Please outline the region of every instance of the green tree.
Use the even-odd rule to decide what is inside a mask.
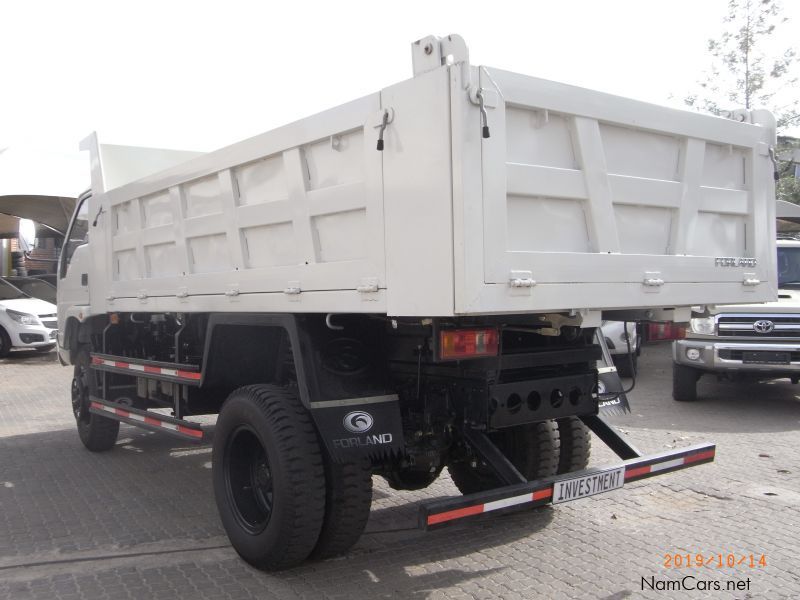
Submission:
[[[793,158],[800,155],[800,139],[789,137],[778,137],[778,144],[779,170],[778,172],[779,179],[776,185],[776,192],[777,198],[795,203],[800,205],[800,178],[796,177],[797,171],[797,166],[800,162]]]
[[[792,89],[798,81],[798,57],[795,48],[776,50],[772,41],[777,30],[789,21],[781,14],[781,6],[777,0],[728,0],[728,14],[723,19],[723,30],[718,39],[709,39],[707,48],[712,60],[711,68],[698,83],[699,89],[685,99],[686,104],[718,114],[729,108],[769,108],[776,115],[779,133],[800,123],[800,100],[791,97]]]
[[[786,26],[788,19],[783,15],[780,3],[776,0],[729,0],[722,30],[718,38],[708,40],[708,51],[711,58],[711,66],[698,83],[698,89],[684,99],[687,105],[716,114],[725,114],[727,109],[742,108],[768,108],[776,117],[779,142],[775,152],[779,160],[778,171],[781,178],[777,187],[778,198],[787,200],[800,204],[800,184],[793,176],[794,170],[790,161],[792,146],[796,147],[796,138],[779,135],[787,130],[800,125],[800,101],[795,90],[800,76],[800,65],[796,48],[776,48],[775,33]]]

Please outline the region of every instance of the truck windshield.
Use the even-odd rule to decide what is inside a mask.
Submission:
[[[795,248],[778,248],[777,258],[778,260],[778,271],[779,287],[783,287],[787,285],[800,285],[800,247]]]
[[[14,286],[4,280],[0,279],[0,300],[10,300],[17,299],[28,298],[29,296]]]

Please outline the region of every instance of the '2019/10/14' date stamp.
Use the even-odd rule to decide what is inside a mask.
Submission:
[[[739,567],[755,569],[767,567],[767,559],[765,554],[726,552],[697,552],[695,553],[664,553],[663,558],[663,567],[669,569],[675,569],[701,567],[710,568],[732,568]]]

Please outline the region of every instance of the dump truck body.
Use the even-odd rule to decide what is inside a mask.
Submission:
[[[421,71],[413,78],[341,106],[111,189],[93,191],[88,213],[98,220],[91,232],[93,261],[89,283],[92,313],[110,310],[354,312],[407,316],[441,316],[678,306],[772,300],[775,295],[773,167],[769,153],[774,135],[769,116],[757,111],[745,114],[743,122],[662,107],[486,67],[472,67],[465,61]],[[147,162],[142,156],[116,153],[113,160],[94,160],[95,170],[118,171],[117,162]],[[383,151],[375,149],[379,135],[385,143]],[[482,108],[489,137],[483,137]]]

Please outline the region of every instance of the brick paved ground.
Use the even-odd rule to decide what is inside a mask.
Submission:
[[[428,534],[413,530],[419,500],[457,493],[446,475],[428,490],[414,493],[393,493],[378,477],[368,532],[348,556],[276,574],[261,574],[239,560],[228,544],[217,517],[211,489],[209,447],[186,446],[169,438],[123,426],[116,450],[96,455],[83,450],[74,428],[67,399],[71,372],[57,364],[54,355],[16,353],[0,362],[0,598],[16,600],[162,598],[176,599],[303,598],[660,598],[800,598],[800,465],[800,404],[797,387],[785,382],[747,386],[701,380],[702,402],[678,404],[669,399],[670,363],[666,346],[645,348],[632,414],[612,419],[642,451],[652,452],[706,440],[718,442],[717,463],[625,486],[624,490],[554,508],[491,516]],[[663,556],[666,552],[766,554],[767,567],[664,569]],[[750,592],[642,592],[641,577],[677,580],[685,575],[722,582],[750,577]],[[596,442],[593,463],[613,462],[614,457]]]

